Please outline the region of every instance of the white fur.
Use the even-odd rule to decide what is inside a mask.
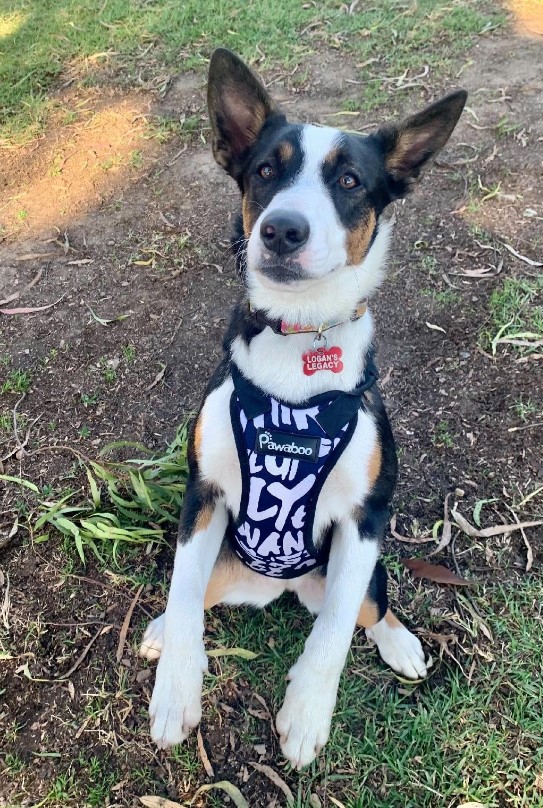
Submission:
[[[400,624],[392,626],[384,618],[366,632],[367,637],[376,643],[381,657],[396,672],[410,679],[421,679],[426,677],[428,668],[422,646],[418,638]]]
[[[223,538],[227,523],[227,512],[223,504],[218,504],[206,529],[198,532],[186,543],[177,546],[174,568],[164,620],[161,652],[150,706],[151,736],[159,748],[168,748],[183,741],[201,719],[201,694],[204,672],[207,668],[207,659],[203,642],[204,622],[204,596]]]
[[[324,602],[305,645],[304,651],[289,673],[290,680],[283,705],[277,716],[276,726],[281,737],[282,752],[297,769],[310,763],[327,741],[340,677],[351,641],[358,613],[367,591],[370,579],[377,560],[379,549],[375,540],[361,539],[356,525],[350,520],[345,520],[335,529],[328,566]]]

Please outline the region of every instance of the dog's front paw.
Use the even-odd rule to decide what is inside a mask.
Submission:
[[[151,661],[159,658],[162,650],[165,615],[163,614],[150,622],[145,631],[139,650],[139,655]]]
[[[171,655],[161,657],[157,670],[157,675],[149,710],[151,727],[151,737],[159,749],[166,749],[180,743],[186,739],[191,729],[197,726],[201,718],[201,696],[204,672],[207,668],[207,658],[203,647],[200,654],[195,654],[188,659],[183,659],[181,655],[172,659]]]
[[[365,630],[367,637],[376,643],[381,657],[395,672],[409,679],[421,679],[427,677],[428,667],[420,640],[398,621],[391,625],[385,618],[370,629]]]
[[[297,770],[312,762],[328,740],[337,691],[337,682],[331,684],[322,678],[304,674],[298,662],[291,670],[289,676],[290,680],[283,705],[277,716],[276,726],[280,735],[281,747],[284,755]]]

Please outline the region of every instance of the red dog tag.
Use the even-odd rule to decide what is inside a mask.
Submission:
[[[328,370],[334,373],[340,373],[343,369],[343,362],[341,361],[342,351],[341,347],[334,346],[332,347],[306,351],[302,356],[304,374],[310,376],[319,371],[324,370]]]

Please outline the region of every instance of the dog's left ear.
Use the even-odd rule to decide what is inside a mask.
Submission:
[[[376,138],[384,155],[391,193],[394,198],[402,196],[409,191],[412,185],[428,162],[441,150],[454,130],[466,102],[467,94],[466,90],[459,90],[448,95],[429,106],[423,111],[408,118],[398,125],[383,127],[376,132]]]
[[[208,85],[208,106],[212,132],[212,148],[215,159],[233,178],[238,179],[243,159],[249,149],[255,142],[267,118],[278,111],[261,83],[240,58],[227,49],[219,48],[212,55],[209,66]]]

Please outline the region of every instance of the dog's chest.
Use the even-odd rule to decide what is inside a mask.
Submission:
[[[371,415],[359,409],[353,434],[338,460],[326,478],[317,500],[313,525],[313,539],[317,539],[330,524],[347,518],[356,505],[362,504],[370,489],[370,468],[378,448],[377,430]],[[225,502],[234,519],[238,518],[242,496],[242,477],[230,412],[230,401],[234,388],[233,381],[229,378],[206,399],[200,415],[199,431],[201,436],[198,448],[198,461],[201,475],[207,481],[219,487],[224,493]],[[285,465],[297,463],[296,459],[281,458],[281,463],[276,466],[282,469],[282,486],[288,486],[289,471]]]

